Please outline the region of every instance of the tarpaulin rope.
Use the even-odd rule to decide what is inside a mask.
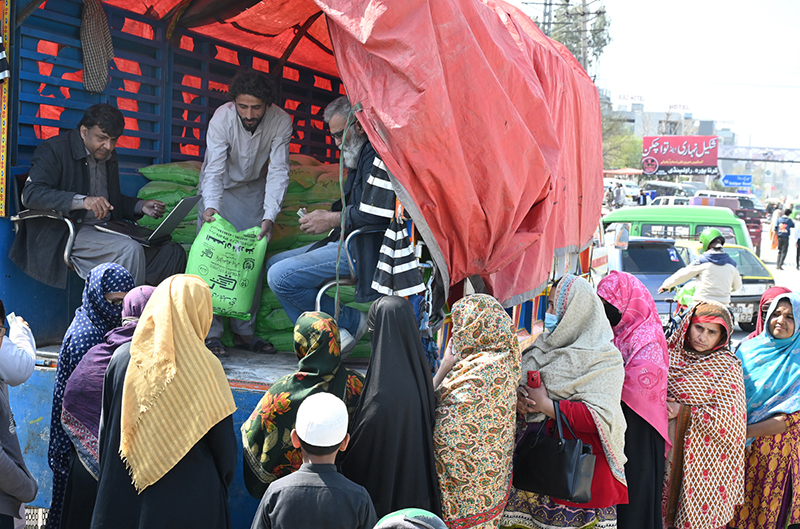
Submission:
[[[338,321],[340,309],[339,296],[340,298],[340,270],[341,254],[345,236],[346,207],[347,207],[344,190],[343,173],[344,169],[343,158],[340,158],[339,173],[340,195],[342,206],[342,213],[340,217],[340,232],[339,241],[337,249],[336,270],[336,287],[334,300],[335,306],[334,320]],[[349,130],[356,122],[355,113],[362,110],[362,104],[359,102],[351,106],[348,114],[345,128],[343,132],[341,146],[346,145]]]

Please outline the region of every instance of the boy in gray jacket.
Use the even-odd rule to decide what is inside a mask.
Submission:
[[[16,427],[9,403],[8,386],[18,386],[30,377],[34,370],[36,350],[35,343],[31,330],[22,318],[17,317],[16,322],[11,325],[7,337],[5,328],[0,324],[0,529],[10,529],[14,527],[14,518],[21,518],[21,504],[33,501],[37,493],[38,485],[25,465],[16,432]],[[5,320],[5,307],[0,299],[0,322]]]

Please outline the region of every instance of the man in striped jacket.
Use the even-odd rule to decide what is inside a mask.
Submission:
[[[348,169],[348,175],[343,187],[345,201],[335,201],[330,211],[318,210],[305,214],[300,220],[300,227],[305,233],[316,234],[331,231],[328,237],[314,244],[278,254],[267,262],[267,277],[269,286],[278,298],[293,324],[303,312],[314,310],[317,291],[321,286],[335,276],[340,227],[344,219],[344,237],[356,229],[371,226],[382,227],[379,231],[360,235],[353,240],[353,248],[357,281],[354,299],[359,303],[375,300],[380,294],[371,287],[385,231],[394,215],[395,195],[385,165],[377,155],[360,123],[356,122],[349,128],[343,142],[346,126],[352,107],[347,97],[339,97],[326,107],[324,117],[335,143],[341,152],[341,160]],[[341,306],[338,320],[342,353],[352,349],[367,329],[367,316],[354,308]],[[332,315],[335,313],[334,299],[323,295],[321,310]],[[340,277],[349,277],[349,269],[343,254],[340,264]]]

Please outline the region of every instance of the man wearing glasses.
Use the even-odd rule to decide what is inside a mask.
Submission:
[[[345,209],[340,201],[334,202],[330,211],[316,210],[306,214],[300,220],[300,227],[305,233],[318,234],[331,231],[328,237],[312,245],[278,254],[267,261],[267,277],[269,285],[280,301],[293,324],[303,312],[314,310],[317,292],[322,285],[336,275],[337,250],[343,216],[345,236],[356,229],[368,226],[381,226],[381,231],[360,235],[353,240],[353,247],[357,280],[355,295],[356,302],[367,302],[378,298],[378,293],[371,287],[385,230],[389,226],[394,213],[396,197],[385,166],[370,143],[361,124],[356,121],[346,130],[347,123],[352,114],[351,104],[346,97],[340,97],[329,104],[324,111],[324,121],[328,124],[332,138],[341,152],[341,161],[349,171],[344,185]],[[338,320],[342,353],[353,348],[368,327],[366,315],[351,307],[341,306]],[[332,316],[335,312],[334,300],[328,296],[323,296],[321,309]],[[348,277],[350,271],[343,256],[340,263],[340,277]]]
[[[238,73],[230,83],[229,94],[231,101],[218,107],[209,123],[206,138],[206,151],[198,191],[202,196],[198,211],[203,211],[200,222],[214,222],[213,214],[218,214],[229,222],[239,231],[257,226],[262,227],[258,239],[271,239],[274,221],[279,213],[289,181],[289,145],[293,130],[291,117],[275,104],[275,90],[271,82],[260,73],[251,70]],[[262,283],[258,282],[250,312],[250,321],[235,319],[230,320],[236,346],[260,353],[275,353],[274,345],[256,337],[254,331],[255,318],[260,306]],[[205,344],[216,356],[228,356],[220,339],[223,333],[222,317],[215,316]]]

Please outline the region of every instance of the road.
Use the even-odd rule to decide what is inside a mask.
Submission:
[[[776,286],[783,286],[795,290],[800,286],[800,272],[795,267],[796,259],[795,248],[790,246],[784,265],[783,270],[776,270],[777,254],[777,250],[770,249],[770,242],[768,236],[768,224],[763,224],[763,235],[761,255],[761,259],[772,274],[775,279]],[[740,340],[748,334],[738,329],[733,336],[733,340]]]

